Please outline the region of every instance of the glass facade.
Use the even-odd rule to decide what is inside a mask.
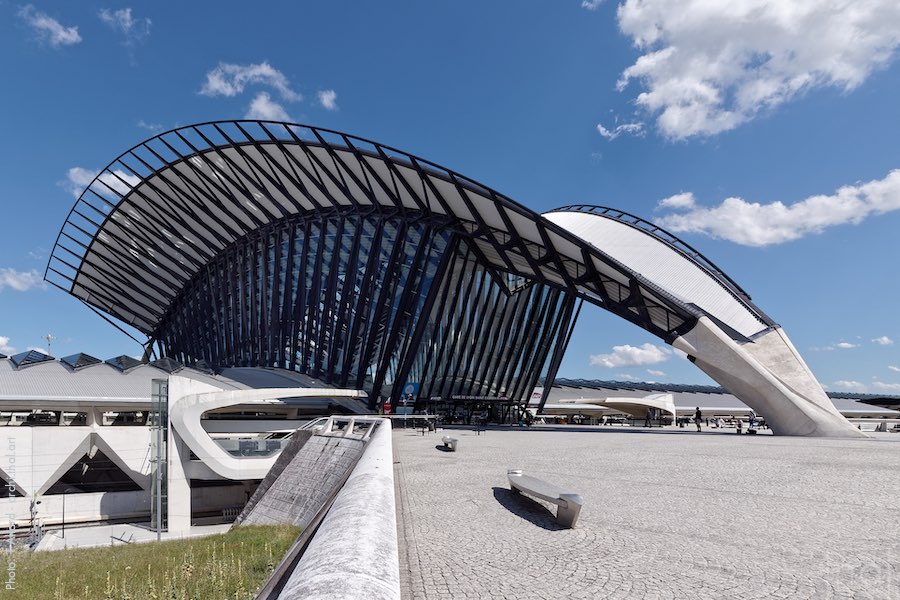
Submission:
[[[487,265],[465,234],[449,226],[449,219],[406,212],[360,214],[352,210],[315,212],[288,217],[260,229],[231,245],[197,274],[172,305],[153,336],[162,354],[188,364],[203,360],[212,365],[279,367],[298,371],[340,387],[366,389],[373,407],[376,401],[396,400],[406,383],[415,383],[420,399],[461,394],[525,399],[540,377],[546,376],[550,357],[564,346],[576,299],[557,288],[511,276]]]

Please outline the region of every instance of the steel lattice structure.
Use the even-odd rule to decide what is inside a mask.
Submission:
[[[72,208],[58,237],[44,277],[96,309],[147,334],[160,353],[189,363],[200,360],[216,365],[284,366],[342,385],[356,385],[389,397],[388,386],[413,380],[421,382],[423,395],[494,394],[522,398],[541,376],[552,381],[580,299],[588,299],[667,339],[690,327],[698,314],[600,251],[490,188],[413,155],[342,133],[293,124],[237,121],[207,123],[166,132],[126,151],[98,175]],[[459,335],[471,336],[472,347],[448,341]]]

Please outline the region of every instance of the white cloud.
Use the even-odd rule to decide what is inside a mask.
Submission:
[[[42,354],[49,356],[48,352],[46,348],[31,346],[29,347],[28,347],[26,351],[35,351]]]
[[[663,362],[670,358],[672,351],[667,348],[654,345],[650,343],[646,343],[638,347],[628,345],[614,346],[610,354],[590,355],[590,364],[610,368],[628,367],[655,364]]]
[[[866,392],[867,386],[860,382],[852,380],[840,380],[833,383],[837,391],[854,392]]]
[[[40,40],[55,48],[63,46],[76,44],[82,41],[77,26],[66,27],[44,13],[36,10],[33,5],[27,4],[19,10],[18,14],[35,32]]]
[[[98,180],[106,185],[97,185],[94,189],[100,193],[107,193],[109,188],[124,196],[141,181],[139,177],[121,170],[114,170],[112,174],[105,171]],[[73,167],[67,170],[66,180],[59,183],[75,197],[78,198],[97,176],[100,172],[80,167]]]
[[[617,10],[619,27],[643,54],[623,72],[617,88],[622,89],[635,80],[644,88],[635,101],[657,117],[657,125],[665,136],[675,139],[711,135],[730,130],[807,92],[821,87],[836,87],[849,92],[863,83],[875,70],[885,67],[894,57],[894,51],[900,43],[900,4],[895,0],[870,0],[862,3],[843,0],[733,0],[729,2],[711,2],[707,0],[626,0]]]
[[[626,373],[618,373],[616,376],[616,380],[621,381],[638,381],[638,378],[630,374]]]
[[[115,10],[111,10],[104,8],[99,11],[98,16],[102,22],[125,37],[125,44],[131,45],[141,41],[149,35],[152,22],[149,18],[135,18],[133,17],[131,8],[127,8]]]
[[[320,105],[330,111],[335,111],[339,108],[336,103],[336,95],[337,97],[336,91],[328,89],[330,90],[319,91],[317,95]]]
[[[637,137],[643,137],[644,133],[644,127],[643,123],[636,122],[634,123],[627,123],[615,126],[611,131],[601,124],[597,124],[597,129],[600,135],[610,141],[614,140],[622,135],[633,135]]]
[[[879,345],[886,346],[895,344],[893,340],[887,336],[880,336],[880,337],[872,339],[872,342]]]
[[[675,232],[699,233],[745,245],[758,247],[796,240],[808,235],[820,233],[830,227],[846,224],[857,224],[868,217],[900,209],[900,169],[894,169],[883,179],[840,188],[834,194],[812,196],[790,206],[778,201],[767,204],[746,201],[737,197],[727,198],[716,207],[686,206],[687,212],[666,215],[657,221],[659,225]]]
[[[671,196],[659,201],[656,209],[667,208],[677,210],[695,208],[696,202],[693,193],[689,192],[685,192]]]
[[[582,0],[581,7],[592,11],[598,10],[601,5],[603,4],[604,0]]]
[[[888,369],[895,372],[900,372],[900,367],[894,366],[895,365],[890,365],[889,364]]]
[[[251,103],[245,116],[248,119],[255,119],[273,121],[292,121],[285,109],[279,104],[271,99],[268,93],[264,92],[260,92]]]
[[[7,355],[11,355],[15,354],[15,348],[9,345],[10,338],[6,336],[0,336],[0,352]]]
[[[657,370],[649,369],[647,369],[647,373],[655,377],[660,377],[665,376],[665,372]]]
[[[282,99],[288,101],[300,101],[303,97],[291,89],[287,78],[279,71],[264,61],[258,64],[241,65],[225,63],[221,63],[215,68],[206,74],[206,81],[200,91],[201,94],[213,97],[220,96],[232,97],[243,92],[247,85],[261,85],[269,87],[277,91]]]
[[[837,343],[831,344],[827,346],[821,347],[812,347],[811,350],[816,351],[824,351],[845,350],[857,348],[859,347],[859,344],[855,344],[843,341]]]
[[[24,271],[18,271],[12,268],[0,268],[0,293],[7,287],[13,290],[23,292],[33,288],[43,288],[44,284],[40,275],[36,270]]]
[[[147,130],[155,133],[160,131],[164,128],[162,125],[157,123],[147,122],[142,119],[140,119],[136,124],[139,128]]]
[[[873,387],[878,390],[881,391],[900,393],[900,383],[886,383],[879,381],[873,382]]]

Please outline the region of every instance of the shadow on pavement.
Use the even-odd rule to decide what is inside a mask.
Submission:
[[[452,450],[448,447],[442,444],[440,444],[435,446],[436,449],[441,451],[444,452],[452,452]]]
[[[501,505],[512,513],[528,521],[537,526],[550,531],[559,531],[567,529],[558,523],[553,512],[538,502],[524,495],[514,493],[507,488],[499,487],[493,487],[493,494],[495,498]]]

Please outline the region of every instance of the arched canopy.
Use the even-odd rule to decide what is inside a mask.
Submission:
[[[202,268],[231,245],[275,221],[306,212],[363,213],[378,212],[423,214],[446,220],[447,226],[473,240],[482,258],[512,288],[533,280],[553,285],[602,306],[669,341],[691,326],[703,312],[616,258],[600,243],[587,243],[575,234],[491,189],[450,170],[386,146],[338,132],[293,124],[255,121],[227,121],[188,126],[155,136],[122,154],[93,180],[70,212],[56,243],[44,278],[92,306],[151,336],[176,298]]]

